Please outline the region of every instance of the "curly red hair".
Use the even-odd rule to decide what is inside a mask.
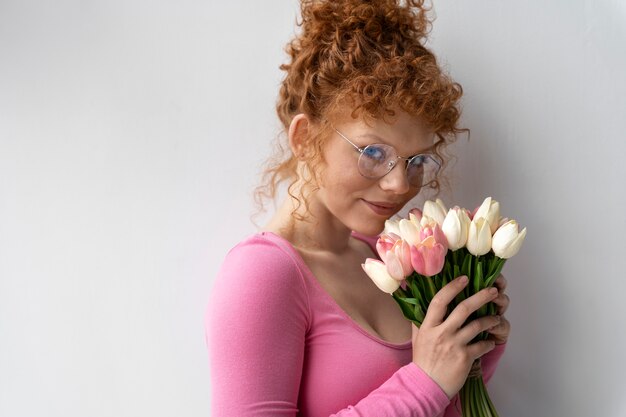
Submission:
[[[311,177],[302,179],[296,168],[298,161],[286,145],[281,145],[267,163],[263,176],[263,183],[255,189],[255,199],[261,210],[265,198],[275,198],[278,184],[289,180],[288,193],[308,209],[307,195],[315,190],[323,160],[321,150],[330,132],[329,119],[347,108],[353,118],[389,120],[398,108],[428,125],[437,137],[433,150],[445,165],[447,158],[443,152],[445,146],[454,141],[459,133],[470,131],[457,126],[460,116],[459,101],[463,92],[462,87],[441,70],[433,53],[423,45],[431,25],[427,15],[430,10],[422,0],[397,1],[393,0],[301,0],[301,33],[288,43],[285,49],[291,60],[279,67],[287,73],[282,82],[276,108],[286,133],[295,115],[305,113],[313,123],[308,139],[312,152],[307,163]],[[308,194],[296,195],[293,188],[299,180],[308,186]],[[440,189],[440,178],[430,185],[438,193]]]

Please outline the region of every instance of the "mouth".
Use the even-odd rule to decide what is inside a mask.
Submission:
[[[375,213],[379,215],[386,216],[390,216],[396,213],[399,208],[399,204],[395,203],[369,201],[362,199],[363,202]]]

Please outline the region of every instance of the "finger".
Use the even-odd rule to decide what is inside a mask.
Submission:
[[[497,277],[497,278],[494,283],[494,286],[498,288],[500,292],[504,292],[507,287],[508,283],[508,282],[505,277],[501,274]]]
[[[500,324],[486,331],[498,342],[504,342],[507,340],[510,333],[511,326],[509,321],[502,317]]]
[[[508,308],[510,303],[510,299],[507,294],[500,293],[492,302],[497,305],[497,314],[500,315],[504,315]]]
[[[493,300],[498,296],[497,288],[489,288],[480,291],[477,293],[466,299],[457,305],[446,320],[446,325],[451,326],[456,329],[460,328],[467,319],[473,312],[477,311],[480,307]]]
[[[425,317],[422,326],[433,327],[441,324],[447,312],[447,307],[458,294],[464,289],[468,282],[467,276],[460,276],[449,283],[436,293],[430,303]]]
[[[491,340],[486,340],[482,341],[479,341],[472,344],[468,345],[467,351],[469,356],[473,359],[477,359],[481,357],[485,354],[494,349],[495,345],[495,341]]]
[[[492,329],[500,324],[501,320],[499,316],[485,316],[470,322],[464,326],[459,330],[458,335],[461,340],[464,344],[468,343],[473,339],[480,333]]]

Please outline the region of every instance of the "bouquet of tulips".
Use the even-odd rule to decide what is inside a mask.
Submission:
[[[466,275],[470,282],[449,307],[449,312],[465,299],[485,288],[491,287],[503,268],[505,261],[518,252],[526,235],[526,227],[521,232],[516,221],[500,217],[499,203],[488,196],[472,214],[466,209],[456,206],[448,211],[440,199],[425,202],[423,210],[411,209],[408,219],[391,219],[386,222],[385,229],[378,239],[376,247],[381,260],[367,259],[361,267],[381,290],[391,294],[402,310],[405,317],[420,327],[423,321],[430,302],[436,293],[449,282],[460,275]],[[462,413],[464,417],[497,417],[497,413],[487,393],[480,370],[480,361],[476,360],[460,394]],[[496,313],[496,306],[490,302],[472,315],[469,320]],[[483,331],[475,340],[485,340],[489,335]]]

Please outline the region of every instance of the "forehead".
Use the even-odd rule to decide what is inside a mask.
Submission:
[[[398,114],[394,118],[386,120],[376,119],[369,120],[357,119],[348,119],[344,118],[339,120],[332,125],[352,140],[359,146],[363,146],[374,143],[384,143],[395,147],[399,154],[404,155],[413,155],[431,149],[434,143],[435,135],[433,131],[424,123],[418,118],[411,116],[403,112]]]

